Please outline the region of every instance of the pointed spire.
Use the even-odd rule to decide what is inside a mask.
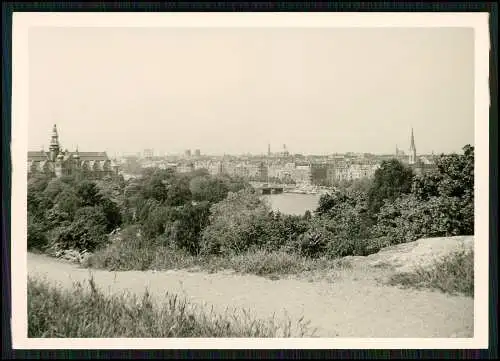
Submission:
[[[411,129],[411,149],[415,149],[415,144],[414,137],[413,126]]]

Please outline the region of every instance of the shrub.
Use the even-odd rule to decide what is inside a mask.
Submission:
[[[132,270],[144,270],[149,269],[155,257],[156,247],[153,241],[140,235],[138,226],[130,226],[112,236],[113,238],[107,246],[94,252],[86,261],[84,265],[87,267],[93,267],[119,271]]]
[[[222,200],[226,197],[228,192],[228,188],[227,184],[220,179],[212,177],[207,175],[203,176],[198,176],[191,179],[189,186],[192,194],[195,201],[207,201],[212,203],[216,203]]]
[[[264,219],[267,218],[270,210],[262,201],[254,191],[244,189],[237,193],[229,193],[226,199],[213,205],[210,210],[209,224],[203,232],[201,243],[201,252],[204,254],[223,254],[240,253],[255,245],[261,245],[265,241],[262,237],[262,233],[259,229]]]
[[[195,205],[189,204],[177,208],[173,214],[174,221],[167,226],[165,235],[169,241],[169,244],[176,248],[185,250],[192,254],[198,254],[200,247],[200,238],[203,231],[208,224],[209,220],[210,204],[207,202],[203,202]]]
[[[396,159],[393,159],[388,161],[383,161],[379,169],[376,170],[372,184],[368,192],[368,208],[371,215],[375,215],[383,205],[385,200],[391,202],[398,198],[401,195],[410,193],[413,179],[413,171]]]
[[[85,207],[79,209],[76,213],[74,221],[69,225],[61,227],[54,241],[56,243],[63,249],[74,249],[80,251],[86,250],[92,252],[97,248],[106,245],[108,238],[106,232],[106,218],[102,211],[99,207]]]
[[[27,239],[27,246],[28,250],[42,250],[47,246],[48,240],[46,235],[46,231],[43,225],[34,220],[32,216],[28,213]]]
[[[369,246],[369,241],[362,234],[357,223],[359,222],[358,215],[355,211],[351,210],[352,211],[344,213],[341,219],[334,219],[326,217],[316,217],[311,223],[309,230],[299,238],[298,249],[301,255],[316,258],[325,255],[334,258],[338,258],[353,255],[365,255]]]
[[[389,240],[391,244],[395,244],[414,241],[420,238],[430,237],[451,236],[466,234],[466,229],[462,226],[468,226],[461,215],[462,203],[458,198],[453,197],[431,197],[426,201],[420,200],[412,195],[407,195],[398,199],[392,203],[387,203],[381,208],[377,219],[377,223],[373,229],[374,234],[381,237],[385,237]]]

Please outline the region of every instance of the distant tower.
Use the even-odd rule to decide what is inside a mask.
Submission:
[[[415,164],[417,159],[416,152],[415,142],[414,139],[413,129],[412,127],[411,134],[411,140],[410,149],[409,160],[409,164]]]
[[[268,150],[267,155],[270,156],[271,156],[271,147],[269,143],[268,144]]]
[[[49,145],[50,155],[50,161],[55,162],[59,153],[60,148],[58,138],[58,134],[56,124],[54,124],[52,132],[50,146]]]
[[[289,155],[288,150],[287,152],[286,144],[283,144],[283,156],[285,156],[285,157]]]

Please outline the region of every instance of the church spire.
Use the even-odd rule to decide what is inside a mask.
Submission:
[[[52,161],[55,161],[57,156],[58,156],[60,149],[59,141],[58,138],[58,134],[56,124],[53,125],[53,126],[50,144],[49,148],[50,152],[50,157]]]
[[[416,162],[417,157],[416,156],[416,148],[415,144],[413,128],[411,130],[411,142],[410,146],[409,163],[411,164],[415,164]]]

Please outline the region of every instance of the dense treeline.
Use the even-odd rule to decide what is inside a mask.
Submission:
[[[278,251],[313,258],[323,256],[335,258],[350,255],[364,255],[375,252],[384,246],[411,241],[424,237],[474,234],[474,147],[465,146],[462,154],[441,155],[437,161],[437,170],[423,175],[414,175],[412,170],[396,160],[383,162],[373,178],[344,183],[328,194],[321,197],[317,211],[299,216],[285,215],[271,210],[244,180],[223,176],[212,176],[203,170],[181,175],[168,170],[145,170],[140,178],[128,181],[112,179],[96,182],[70,177],[57,179],[31,178],[28,184],[28,247],[51,251],[70,248],[80,250],[96,251],[107,247],[107,254],[122,261],[128,257],[150,257],[140,266],[146,269],[155,256],[155,250],[181,251],[201,257],[234,255],[255,250]],[[112,244],[108,234],[118,227],[126,228],[117,244]]]

